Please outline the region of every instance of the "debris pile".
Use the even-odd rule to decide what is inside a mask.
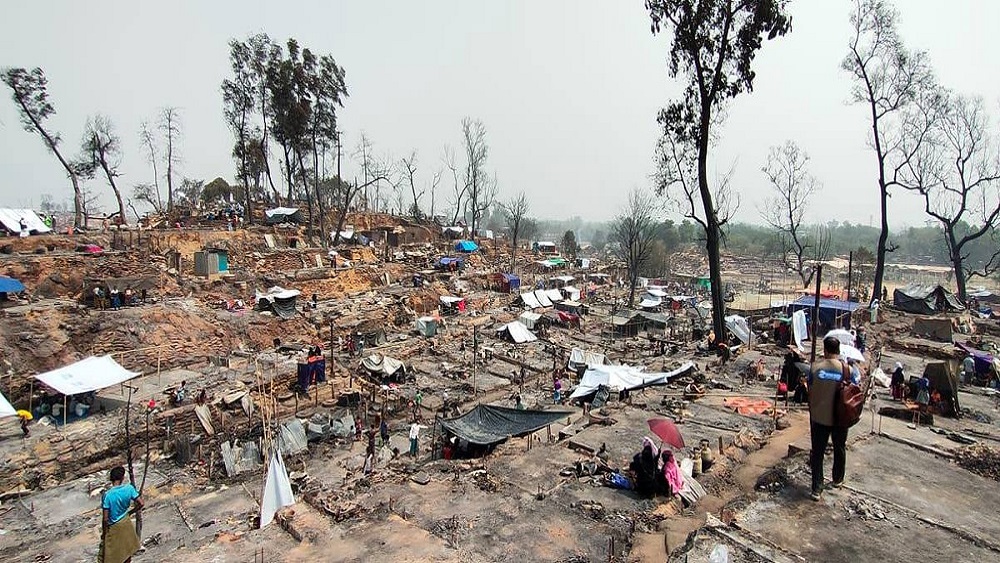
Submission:
[[[851,496],[845,503],[846,519],[849,520],[856,516],[866,521],[875,520],[887,520],[886,510],[877,502],[855,496]]]
[[[962,467],[981,476],[1000,481],[1000,449],[979,444],[955,450],[955,461]]]

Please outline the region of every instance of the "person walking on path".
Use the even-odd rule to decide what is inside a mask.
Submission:
[[[131,561],[132,556],[140,549],[140,543],[134,524],[129,516],[132,503],[139,511],[143,506],[143,501],[139,493],[131,483],[124,483],[126,470],[119,465],[110,471],[111,488],[103,494],[101,503],[102,513],[102,526],[99,559],[102,563],[125,563]]]
[[[836,426],[835,406],[841,382],[846,381],[858,382],[845,363],[839,359],[840,351],[840,341],[835,337],[828,337],[823,340],[824,354],[822,359],[813,363],[807,381],[809,400],[811,447],[810,463],[812,476],[811,497],[814,501],[820,500],[823,489],[823,466],[826,447],[831,438],[833,443],[833,485],[836,489],[843,484],[846,470],[846,442],[849,428]]]
[[[426,426],[415,423],[410,425],[409,436],[410,446],[409,451],[410,455],[415,458],[418,454],[418,443],[419,433],[421,429],[426,428]]]

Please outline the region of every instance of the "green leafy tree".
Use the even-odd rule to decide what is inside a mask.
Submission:
[[[562,237],[562,245],[563,253],[571,259],[575,260],[578,252],[576,237],[574,231],[570,230],[567,230]]]
[[[213,180],[204,186],[199,196],[202,203],[209,205],[229,201],[234,192],[232,188],[225,179],[218,177]]]
[[[712,140],[717,137],[712,128],[718,124],[726,102],[744,92],[752,90],[755,73],[752,67],[756,55],[765,40],[784,35],[791,29],[791,20],[785,10],[787,2],[783,0],[646,0],[653,34],[668,28],[673,34],[669,56],[668,72],[673,77],[682,76],[687,80],[683,96],[659,112],[658,121],[663,128],[663,140],[660,144],[660,165],[657,186],[659,192],[680,191],[675,197],[687,217],[699,223],[704,233],[712,286],[713,327],[717,334],[725,334],[725,306],[720,260],[721,230],[739,204],[728,189],[728,181],[718,182],[714,189],[710,184],[708,161]]]
[[[42,69],[36,67],[30,71],[24,68],[8,68],[3,71],[2,80],[11,90],[13,100],[19,114],[22,125],[26,132],[39,134],[49,151],[53,153],[69,177],[74,191],[74,226],[78,228],[84,225],[84,200],[77,172],[69,161],[65,159],[59,149],[61,139],[59,133],[52,131],[46,127],[46,121],[57,112],[50,102],[47,89],[47,80]]]

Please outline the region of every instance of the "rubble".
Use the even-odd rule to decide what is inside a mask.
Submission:
[[[981,476],[1000,482],[1000,448],[988,446],[981,444],[977,444],[957,449],[956,448],[954,460],[957,464],[966,469]]]

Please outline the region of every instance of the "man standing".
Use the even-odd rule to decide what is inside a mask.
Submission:
[[[126,473],[124,467],[118,466],[110,471],[111,488],[105,492],[102,498],[102,539],[99,560],[103,563],[128,563],[141,546],[133,523],[129,517],[129,509],[134,501],[137,509],[144,507],[141,496],[132,484],[123,484]]]
[[[963,379],[962,384],[971,384],[974,382],[976,373],[975,366],[975,358],[971,355],[967,355],[962,364]]]
[[[427,427],[416,423],[412,423],[409,432],[409,439],[410,445],[409,452],[412,457],[417,457],[418,453],[418,445],[419,431]]]
[[[824,354],[822,359],[812,364],[807,382],[809,397],[810,427],[811,433],[811,455],[810,462],[812,477],[811,498],[815,501],[820,500],[823,488],[823,463],[826,446],[832,437],[833,444],[833,487],[838,488],[843,484],[846,468],[846,442],[849,428],[837,426],[835,418],[835,404],[841,382],[850,380],[857,384],[857,378],[851,374],[846,364],[839,359],[840,349],[840,341],[835,337],[828,337],[823,340]]]

